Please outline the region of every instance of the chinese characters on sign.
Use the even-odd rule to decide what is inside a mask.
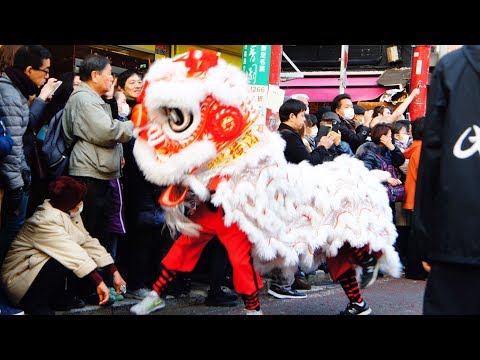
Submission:
[[[248,80],[250,85],[263,85],[267,86],[269,79],[270,62],[271,50],[271,45],[243,45],[242,62],[242,69],[248,76]]]
[[[266,112],[270,67],[271,45],[244,45],[242,55],[242,70],[247,74],[250,87],[251,100],[258,108],[261,116],[264,120],[266,117]]]

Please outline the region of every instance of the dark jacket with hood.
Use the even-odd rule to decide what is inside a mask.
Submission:
[[[479,225],[480,205],[480,192],[479,188],[480,168],[480,45],[469,45],[445,55],[438,63],[432,78],[428,96],[427,109],[416,191],[414,218],[414,227],[417,239],[428,261],[435,261],[460,264],[480,265],[480,229]]]

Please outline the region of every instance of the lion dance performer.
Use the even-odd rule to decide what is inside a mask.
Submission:
[[[137,138],[134,154],[140,168],[150,182],[167,187],[158,200],[164,209],[169,227],[182,233],[163,260],[159,277],[148,296],[130,309],[132,313],[140,315],[147,314],[164,307],[166,303],[159,297],[178,272],[189,272],[193,270],[206,244],[216,235],[225,247],[232,265],[234,287],[244,300],[246,314],[260,315],[259,290],[264,286],[260,276],[276,268],[291,268],[314,269],[327,257],[336,256],[339,249],[346,245],[356,248],[368,246],[370,250],[382,254],[379,260],[380,270],[393,276],[399,276],[401,267],[398,256],[393,247],[396,235],[386,193],[381,182],[388,178],[388,173],[376,170],[369,172],[360,161],[344,156],[326,164],[312,166],[305,162],[298,164],[287,164],[283,152],[285,143],[279,134],[268,129],[251,99],[246,74],[219,58],[219,52],[191,50],[174,58],[156,61],[145,76],[143,89],[132,115]],[[188,194],[194,194],[198,206],[189,219],[184,214]]]

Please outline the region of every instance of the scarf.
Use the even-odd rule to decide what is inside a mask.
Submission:
[[[12,66],[5,69],[4,71],[13,83],[24,96],[28,101],[31,96],[39,95],[39,89],[35,83],[20,69]]]

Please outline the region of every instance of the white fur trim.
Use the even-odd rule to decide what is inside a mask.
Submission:
[[[140,169],[143,173],[148,181],[161,186],[180,183],[184,180],[186,175],[193,169],[202,165],[213,159],[216,155],[216,149],[214,144],[209,141],[202,141],[196,142],[176,154],[164,159],[163,162],[156,158],[155,150],[147,144],[142,138],[137,138],[134,146],[133,153]]]

